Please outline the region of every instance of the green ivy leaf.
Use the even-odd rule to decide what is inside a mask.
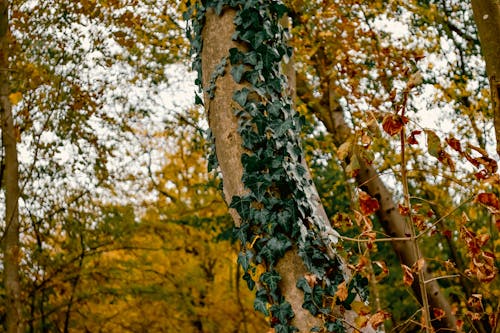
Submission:
[[[237,102],[240,106],[244,107],[246,103],[249,92],[249,90],[248,88],[244,88],[240,90],[234,92],[233,96],[233,100]]]
[[[244,65],[236,65],[232,67],[231,72],[233,78],[236,83],[240,83],[245,70]]]
[[[250,215],[251,199],[247,197],[233,196],[231,203],[229,207],[232,208],[236,209],[236,210],[242,219],[244,221],[249,220],[248,219]]]
[[[264,289],[259,289],[256,293],[256,297],[254,301],[254,309],[262,313],[266,316],[269,316],[269,314],[267,306],[268,305],[267,298],[267,291]]]
[[[277,304],[273,304],[271,307],[271,313],[273,317],[278,319],[281,324],[287,324],[289,319],[290,319],[294,316],[290,303],[286,301],[282,302],[284,303]]]
[[[240,252],[238,255],[237,263],[240,264],[244,271],[247,271],[249,267],[251,259],[253,256],[252,252],[250,251],[246,251],[244,252]]]

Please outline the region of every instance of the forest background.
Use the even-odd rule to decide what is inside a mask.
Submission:
[[[203,108],[195,105],[189,41],[186,37],[186,2],[163,0],[3,1],[0,7],[2,127],[1,228],[3,278],[0,287],[0,331],[21,332],[268,332],[271,318],[254,311],[254,297],[242,279],[244,272],[238,264],[240,246],[233,234],[233,222],[222,197],[220,177],[206,168],[211,144]],[[383,320],[369,322],[392,332],[413,332],[425,328],[422,309],[411,287],[418,279],[419,267],[405,263],[389,239],[394,236],[385,224],[383,196],[376,197],[368,185],[375,182],[373,177],[360,181],[361,170],[373,170],[398,209],[397,213],[417,227],[419,249],[451,312],[431,306],[433,321],[452,314],[457,330],[488,333],[497,330],[500,294],[497,273],[500,223],[496,220],[500,207],[492,107],[489,83],[470,2],[453,0],[369,1],[287,1],[296,74],[296,108],[304,117],[301,138],[309,167],[330,222],[343,238],[337,249],[346,257],[353,272],[369,281],[370,304],[355,303],[359,328],[377,315]],[[251,279],[258,280],[263,267],[257,265]],[[402,226],[403,238],[412,229]],[[406,139],[403,155],[399,138]]]

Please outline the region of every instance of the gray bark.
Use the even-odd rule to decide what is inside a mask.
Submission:
[[[3,268],[3,280],[6,296],[6,332],[11,333],[21,333],[23,329],[19,272],[20,253],[18,201],[20,196],[17,151],[17,137],[13,120],[12,107],[9,98],[10,91],[8,59],[9,41],[8,16],[9,2],[5,0],[0,0],[0,109],[2,132],[2,144],[4,152],[4,179],[2,183],[5,189],[6,211],[5,231],[2,237],[2,247],[4,259]]]
[[[477,28],[483,56],[486,63],[486,69],[490,85],[491,97],[494,115],[494,123],[497,145],[497,153],[500,154],[500,1],[496,0],[472,0],[472,6],[474,18]]]

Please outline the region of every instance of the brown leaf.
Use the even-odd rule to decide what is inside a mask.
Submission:
[[[350,177],[355,177],[358,175],[360,168],[360,164],[358,158],[356,154],[354,154],[351,159],[349,165],[348,164],[345,170],[346,174]]]
[[[404,284],[408,286],[411,286],[414,280],[414,278],[411,268],[403,264],[401,264],[401,266],[403,270],[403,275],[404,273],[403,280]]]
[[[445,311],[439,308],[433,308],[433,311],[434,319],[440,319],[444,317],[445,315]]]
[[[495,311],[489,315],[488,320],[489,318],[489,323],[492,328],[496,328],[496,326],[498,322],[498,317],[500,314],[498,311]]]
[[[445,140],[450,147],[456,151],[460,153],[462,153],[462,149],[460,141],[456,139],[453,137],[448,137],[450,138],[446,138]]]
[[[467,316],[468,316],[474,321],[480,320],[482,315],[483,314],[475,312],[467,311]]]
[[[369,263],[370,262],[368,258],[362,255],[359,259],[358,263],[355,268],[356,271],[359,272],[365,268]]]
[[[467,305],[472,308],[482,308],[482,294],[473,294],[468,298],[467,303]]]
[[[383,324],[385,320],[391,317],[391,316],[388,312],[381,310],[378,311],[378,312],[371,316],[368,322],[369,322],[374,329],[376,329],[381,325]]]
[[[416,135],[418,135],[422,133],[423,132],[419,130],[415,130],[411,132],[407,139],[408,144],[414,145],[412,144],[418,144],[418,142],[416,138]]]
[[[390,114],[385,116],[382,122],[382,126],[385,132],[392,136],[396,135],[396,134],[400,133],[403,127],[407,122],[408,120],[404,117],[394,114]]]
[[[402,216],[406,216],[409,215],[410,211],[409,207],[405,206],[406,205],[399,204],[399,206],[398,204],[399,212]]]
[[[425,263],[425,259],[424,258],[420,258],[415,263],[412,268],[412,271],[416,273],[420,272],[424,267]]]
[[[372,142],[372,138],[368,135],[367,134],[363,134],[361,137],[361,142],[364,148],[369,148]]]
[[[421,231],[425,230],[426,228],[425,220],[423,216],[419,214],[416,214],[412,216],[412,220],[416,227]]]
[[[342,283],[338,285],[337,290],[335,294],[341,302],[346,300],[348,296],[348,291],[346,281],[343,281]]]
[[[337,150],[337,157],[342,161],[349,155],[351,148],[352,144],[351,140],[349,140],[341,144]]]
[[[360,209],[363,215],[367,216],[372,214],[377,211],[380,207],[379,203],[377,199],[371,197],[370,195],[363,191],[360,191],[359,196]]]
[[[309,286],[312,288],[317,284],[317,276],[314,274],[310,273],[306,273],[304,277],[306,280]]]
[[[383,261],[374,261],[373,263],[377,265],[383,271],[378,275],[376,276],[376,280],[379,281],[386,277],[389,273],[389,270],[385,262]]]
[[[475,159],[478,163],[482,164],[486,169],[486,170],[492,174],[496,173],[498,169],[498,165],[496,161],[495,160],[491,158],[486,156],[482,156]]]
[[[480,193],[476,196],[475,201],[495,210],[499,210],[500,208],[500,201],[497,196],[493,193]]]
[[[480,147],[469,144],[467,144],[467,147],[478,152],[479,153],[484,157],[487,157],[488,155],[487,151],[484,149]]]
[[[446,151],[442,150],[441,150],[438,155],[438,160],[449,167],[452,172],[456,171],[455,170],[455,164],[452,159],[451,157]]]

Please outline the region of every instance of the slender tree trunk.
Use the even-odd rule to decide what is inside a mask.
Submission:
[[[4,257],[3,268],[4,270],[3,279],[6,295],[6,331],[9,333],[19,333],[23,332],[23,327],[21,303],[21,295],[19,273],[20,252],[18,203],[20,190],[19,189],[19,182],[16,140],[16,131],[14,127],[11,103],[9,99],[10,89],[9,81],[8,52],[9,47],[8,34],[8,18],[9,2],[6,0],[0,0],[0,105],[2,129],[2,143],[4,154],[5,172],[4,170],[6,207],[5,214],[6,218],[5,225],[5,230],[2,240],[2,248]]]
[[[359,157],[360,169],[356,179],[362,190],[379,201],[380,208],[376,213],[386,233],[392,237],[399,238],[407,238],[409,232],[406,228],[407,224],[403,216],[399,213],[398,206],[394,201],[392,195],[378,175],[375,169]],[[346,141],[351,136],[351,130],[344,118],[343,110],[332,93],[320,100],[314,98],[306,84],[302,78],[298,83],[298,96],[311,107],[333,137],[334,142],[338,146]],[[456,331],[456,318],[452,314],[450,304],[442,292],[436,280],[425,283],[430,306],[444,310],[447,315],[440,320],[432,322],[434,327],[447,329],[452,331]],[[392,246],[402,264],[412,267],[418,259],[411,241],[393,241]],[[419,287],[418,276],[416,275],[412,287],[417,297],[421,300]],[[429,280],[433,276],[425,269],[425,280]]]
[[[212,99],[206,93],[204,99],[210,127],[215,141],[216,153],[223,179],[225,199],[230,201],[233,196],[242,196],[248,192],[242,181],[243,171],[241,156],[245,152],[242,146],[242,139],[238,131],[238,120],[233,110],[234,109],[233,92],[242,89],[245,85],[236,83],[229,73],[231,68],[226,68],[225,74],[219,76],[216,81],[216,90]],[[235,17],[235,11],[231,9],[224,9],[219,17],[211,8],[207,10],[202,34],[203,48],[201,53],[203,81],[203,87],[208,89],[213,79],[212,75],[220,61],[229,54],[229,49],[234,48],[244,49],[244,46],[232,40],[235,29],[233,22]],[[321,320],[302,308],[304,301],[304,294],[296,285],[299,278],[304,277],[308,272],[298,253],[297,247],[293,246],[276,265],[276,271],[281,275],[280,290],[292,307],[294,314],[292,325],[298,328],[300,332],[309,332],[313,326],[321,326]],[[310,190],[317,202],[317,210],[325,222],[329,221],[317,195],[317,191],[312,183]],[[344,320],[352,323],[356,315],[353,311],[346,311],[343,315]],[[234,209],[231,214],[238,227],[242,220]],[[367,327],[363,332],[373,332],[372,327]],[[310,174],[305,176],[310,178]]]
[[[472,0],[472,6],[474,18],[477,28],[480,42],[484,59],[486,63],[486,69],[489,80],[494,114],[494,124],[497,143],[497,153],[500,154],[500,2],[497,0]]]

